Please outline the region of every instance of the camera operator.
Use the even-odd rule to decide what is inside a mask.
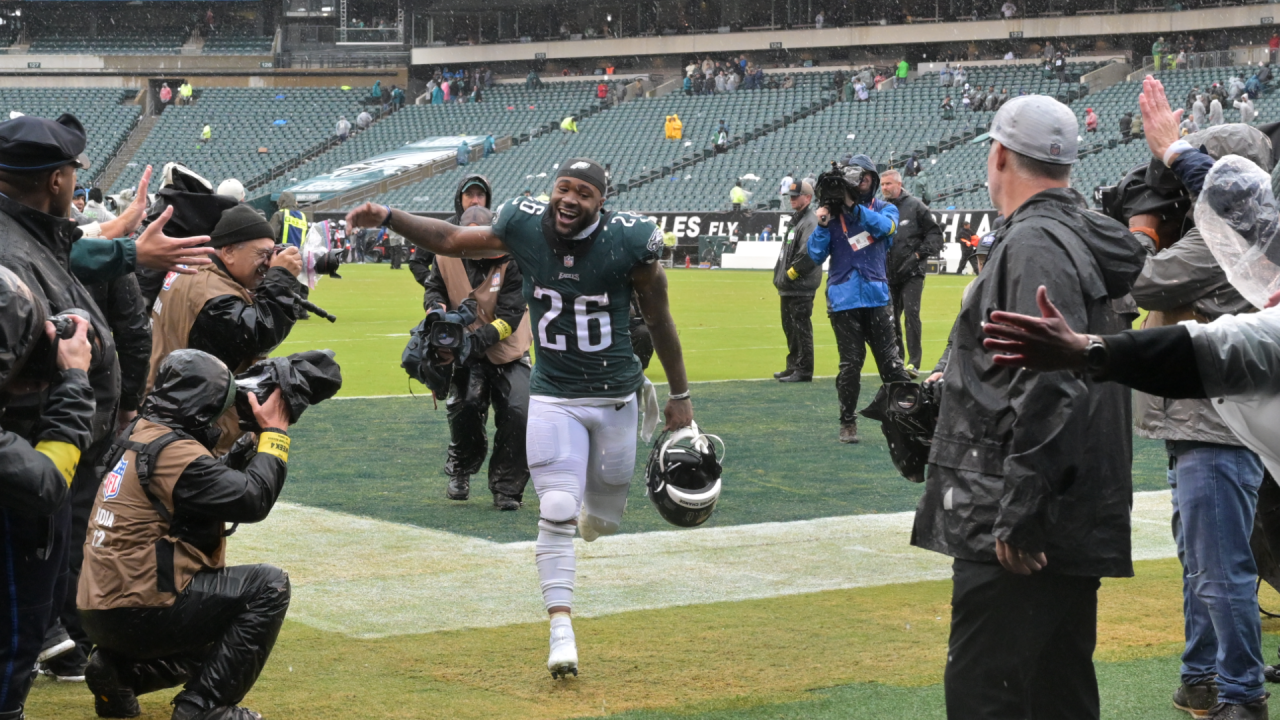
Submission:
[[[515,511],[521,506],[524,489],[530,476],[525,448],[526,426],[529,398],[530,363],[528,354],[532,337],[519,267],[507,254],[480,260],[435,257],[435,267],[426,280],[424,302],[428,308],[428,318],[440,319],[466,305],[466,315],[476,318],[467,328],[467,337],[463,342],[465,357],[449,349],[435,350],[442,364],[453,365],[446,407],[451,436],[445,468],[449,481],[446,494],[450,500],[468,500],[471,476],[479,471],[487,453],[486,421],[491,404],[494,410],[495,431],[493,455],[489,463],[489,487],[498,510]],[[477,203],[463,212],[458,223],[463,226],[490,226],[493,214]]]
[[[1139,392],[1135,397],[1135,427],[1141,436],[1165,441],[1169,459],[1169,482],[1172,491],[1174,536],[1182,563],[1186,642],[1181,672],[1182,682],[1174,695],[1174,705],[1190,712],[1209,712],[1219,701],[1250,708],[1265,696],[1261,636],[1255,580],[1256,567],[1250,543],[1259,490],[1265,474],[1260,457],[1240,443],[1208,398],[1171,400]],[[1129,189],[1125,209],[1139,210],[1127,222],[1150,255],[1132,291],[1138,306],[1149,311],[1142,328],[1170,326],[1189,320],[1206,323],[1224,315],[1251,312],[1254,306],[1233,287],[1197,227],[1182,234],[1183,219],[1192,200],[1162,159],[1145,170],[1146,190]],[[1215,126],[1186,137],[1189,146],[1203,149],[1214,159],[1230,154],[1245,157],[1268,173],[1273,165],[1271,143],[1260,130],[1241,124]],[[1148,143],[1161,141],[1153,127],[1148,133]],[[1154,176],[1171,176],[1171,182],[1157,183]]]
[[[196,275],[168,275],[152,309],[152,344],[148,388],[154,388],[157,369],[169,354],[181,348],[199,349],[214,356],[238,373],[267,355],[285,339],[295,323],[296,294],[300,286],[296,278],[301,271],[301,257],[297,247],[278,247],[269,224],[248,205],[235,205],[223,211],[207,244],[216,249],[213,264],[202,268]],[[222,441],[212,449],[216,455],[225,454],[238,435],[238,415],[232,407],[216,423],[224,431]]]
[[[809,257],[808,239],[818,224],[813,206],[813,186],[807,181],[792,180],[786,189],[793,212],[790,223],[775,269],[773,281],[781,300],[782,328],[786,337],[788,351],[785,370],[773,375],[781,382],[812,382],[814,368],[812,316],[814,297],[822,279],[822,268]]]
[[[87,373],[93,354],[87,335],[90,325],[86,319],[71,315],[75,334],[56,341],[56,355],[37,356],[41,348],[54,349],[55,325],[45,320],[47,310],[30,288],[14,273],[0,265],[0,414],[5,410],[11,393],[33,393],[42,384],[39,424],[26,436],[0,429],[0,519],[4,526],[0,551],[10,560],[0,567],[0,580],[8,591],[0,594],[0,633],[10,640],[0,644],[0,666],[11,669],[0,677],[0,720],[20,720],[46,629],[56,615],[57,584],[65,579],[67,535],[56,519],[83,453],[90,444],[95,404]],[[35,379],[50,378],[46,384]]]
[[[928,257],[942,251],[943,235],[927,206],[903,188],[902,179],[897,171],[890,169],[881,176],[882,196],[898,209],[899,215],[898,227],[887,260],[889,284],[899,356],[907,362],[904,370],[913,378],[917,377],[922,363],[920,309]],[[902,319],[905,313],[905,354]]]
[[[909,380],[897,351],[891,310],[886,261],[897,228],[898,210],[894,205],[874,197],[881,183],[873,161],[865,155],[857,155],[842,169],[824,173],[816,188],[823,206],[816,211],[817,227],[810,236],[808,250],[811,260],[819,266],[830,257],[827,291],[828,314],[836,337],[840,366],[836,384],[840,403],[840,443],[858,443],[856,406],[859,401],[861,373],[869,344],[883,383]]]
[[[1070,108],[1050,97],[1033,95],[1011,99],[993,118],[987,167],[990,199],[1007,221],[995,234],[995,245],[963,304],[951,334],[952,345],[941,383],[941,405],[929,459],[925,491],[915,517],[911,544],[953,557],[952,621],[944,683],[949,718],[1063,717],[1084,720],[1100,717],[1099,700],[1092,656],[1096,639],[1097,590],[1102,576],[1132,576],[1130,549],[1131,453],[1128,393],[1122,387],[1092,382],[1075,374],[1010,371],[994,365],[981,346],[981,324],[992,309],[1026,313],[1036,307],[1036,286],[1048,285],[1074,325],[1092,332],[1117,332],[1125,326],[1111,300],[1127,295],[1142,266],[1143,249],[1120,223],[1087,210],[1082,197],[1070,188],[1070,170],[1077,157],[1078,123]]]
[[[486,177],[479,174],[466,174],[457,186],[454,198],[455,214],[445,221],[459,226],[462,214],[468,209],[476,206],[491,209],[492,188]],[[409,260],[408,265],[416,281],[425,287],[432,270],[435,255],[418,246],[413,258]],[[424,301],[424,309],[428,309]]]
[[[282,625],[291,598],[287,573],[270,565],[225,566],[227,523],[258,522],[268,517],[287,477],[289,410],[278,389],[261,406],[251,392],[247,399],[261,430],[255,443],[238,442],[235,452],[216,460],[211,453],[222,431],[216,423],[237,396],[232,372],[219,359],[198,350],[175,350],[161,364],[138,416],[106,458],[107,473],[94,505],[77,596],[83,627],[96,645],[85,674],[99,717],[133,718],[141,713],[135,695],[186,684],[174,700],[173,720],[251,720],[259,715],[237,707],[262,671]]]

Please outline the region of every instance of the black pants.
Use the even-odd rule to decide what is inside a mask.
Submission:
[[[971,264],[975,275],[979,272],[976,249],[962,243],[961,254],[961,259],[956,274],[963,274],[966,264]]]
[[[185,694],[197,696],[206,705],[217,707],[238,705],[253,686],[266,663],[284,620],[291,596],[287,572],[270,565],[246,565],[198,573],[170,607],[113,609],[81,611],[83,627],[105,659],[116,667],[121,683],[139,695],[185,684]]]
[[[866,358],[866,349],[869,345],[883,382],[909,381],[896,347],[896,335],[889,306],[861,308],[828,313],[835,334],[840,360],[836,384],[840,403],[840,421],[842,425],[854,423],[857,417],[856,406],[859,401],[861,372]]]
[[[530,476],[526,454],[526,428],[529,398],[530,367],[525,359],[501,365],[482,360],[472,365],[455,369],[446,405],[451,437],[445,469],[447,476],[472,475],[479,471],[487,453],[487,421],[490,404],[494,410],[495,431],[493,455],[489,464],[489,488],[492,493],[506,495],[522,501],[523,491]]]
[[[402,259],[404,255],[405,245],[393,245],[388,248],[390,256],[391,269],[401,269]]]
[[[780,296],[782,326],[786,339],[788,352],[786,360],[786,370],[795,372],[803,376],[812,377],[814,370],[814,359],[812,317],[814,300],[813,296]]]
[[[944,681],[948,718],[959,720],[1086,720],[1099,718],[1099,698],[1092,657],[1095,646],[1098,578],[1057,575],[1042,571],[1026,577],[1010,573],[997,564],[958,560],[954,562],[951,630]]]
[[[47,629],[57,616],[57,608],[65,590],[70,522],[70,504],[65,502],[54,516],[34,518],[5,509],[0,510],[0,713],[17,711],[22,708],[34,677],[36,659],[42,647]]]
[[[890,285],[891,300],[894,318],[894,326],[897,337],[897,347],[900,358],[907,358],[909,364],[919,369],[922,363],[921,350],[921,327],[920,311],[924,280],[924,276],[917,276],[908,279],[901,283]],[[905,313],[905,336],[903,328],[902,318]]]

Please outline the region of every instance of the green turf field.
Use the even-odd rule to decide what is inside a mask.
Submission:
[[[530,488],[522,511],[498,514],[486,501],[483,478],[476,478],[472,502],[456,503],[443,499],[446,416],[421,386],[411,385],[397,364],[409,329],[421,319],[421,292],[407,271],[371,264],[344,268],[342,280],[325,279],[311,298],[341,318],[335,326],[316,319],[300,324],[279,352],[333,347],[345,373],[342,397],[310,409],[294,429],[289,482],[275,514],[260,526],[245,526],[230,542],[231,562],[272,561],[291,571],[295,600],[271,661],[246,703],[269,719],[618,717],[630,720],[876,717],[930,720],[944,716],[941,688],[950,590],[943,557],[907,549],[903,525],[921,490],[895,474],[876,423],[864,422],[862,445],[845,447],[836,442],[835,347],[828,323],[819,309],[815,322],[818,382],[791,386],[763,379],[782,367],[785,349],[778,321],[778,302],[767,272],[672,270],[671,301],[686,354],[698,420],[727,441],[725,495],[712,522],[694,531],[668,532],[634,481],[622,536],[580,546],[581,612],[575,607],[582,676],[554,683],[545,672],[546,631],[532,558],[538,506]],[[1184,717],[1170,707],[1182,631],[1179,565],[1158,547],[1128,580],[1105,581],[1100,597],[1098,663],[1105,717],[1163,720]],[[967,278],[929,277],[923,311],[926,368],[940,355]],[[93,718],[85,687],[41,681],[34,687],[27,710],[33,720]],[[1135,440],[1134,488],[1151,491],[1165,487],[1161,445]],[[840,572],[855,576],[821,591],[778,588],[806,572],[818,579]],[[168,691],[143,697],[144,720],[168,718]],[[1134,527],[1168,546],[1167,518]],[[1146,513],[1168,506],[1160,495],[1139,497]],[[879,383],[876,377],[863,377],[864,405]],[[877,582],[874,575],[898,571],[909,579]],[[662,595],[685,573],[679,595]],[[931,570],[912,575],[923,555]],[[1268,658],[1280,638],[1266,636]],[[1266,621],[1267,633],[1280,632],[1280,622]],[[883,526],[898,534],[876,539]],[[662,381],[656,361],[649,377]]]

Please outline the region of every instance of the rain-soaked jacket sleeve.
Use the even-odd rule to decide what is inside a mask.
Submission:
[[[176,511],[180,514],[190,514],[227,522],[252,523],[262,521],[268,516],[284,486],[287,475],[287,461],[266,452],[258,452],[242,471],[231,468],[211,456],[198,457],[187,466],[174,487],[173,496]]]
[[[416,281],[425,288],[427,283],[428,278],[432,273],[434,261],[434,255],[421,248],[417,248],[413,258],[408,261],[408,265],[411,272]]]
[[[1196,149],[1191,149],[1182,151],[1171,167],[1174,172],[1193,198],[1198,196],[1202,190],[1205,178],[1215,162],[1213,157]],[[1187,147],[1191,147],[1188,142]]]
[[[1080,446],[1064,435],[1080,431],[1073,422],[1086,414],[1080,404],[1089,402],[1089,392],[1084,379],[1071,372],[1039,372],[1022,369],[1015,372],[1006,391],[1012,416],[1008,453],[1003,464],[1003,490],[992,535],[1029,553],[1044,550],[1047,507],[1051,496],[1066,489],[1053,485],[1070,479],[1063,470],[1075,466],[1072,455]],[[1042,284],[1072,330],[1083,331],[1088,327],[1087,309],[1070,257],[1053,243],[1007,242],[1005,267],[1023,268],[1020,273],[1006,273],[986,291],[987,306],[1024,314],[1038,314],[1036,291]]]
[[[219,296],[208,301],[197,316],[188,336],[188,347],[211,353],[233,369],[245,360],[263,355],[283,342],[295,323],[295,298],[292,292],[300,286],[294,277],[283,268],[277,267],[269,270],[255,291],[255,298],[252,305],[235,295]]]
[[[61,373],[60,381],[50,389],[37,429],[35,447],[15,433],[0,431],[0,507],[33,516],[51,515],[64,500],[82,453],[91,443],[91,422],[95,409],[94,397],[86,372],[79,370],[66,370]]]
[[[82,237],[74,242],[71,247],[69,266],[72,274],[83,284],[88,285],[112,280],[134,271],[136,263],[136,247],[134,241],[128,238],[118,239],[88,238]]]
[[[1196,363],[1208,397],[1259,397],[1280,394],[1280,308],[1271,308],[1257,313],[1222,317],[1209,324],[1186,325],[1194,348]]]

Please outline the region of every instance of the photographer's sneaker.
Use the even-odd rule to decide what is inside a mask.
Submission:
[[[47,662],[37,664],[39,673],[58,682],[84,682],[87,659],[83,652],[76,646],[70,651],[62,654]]]
[[[44,663],[72,650],[77,646],[59,621],[46,632],[42,648],[37,657],[37,663]]]
[[[448,499],[459,501],[464,501],[469,499],[469,476],[464,475],[450,478],[446,492]]]
[[[1173,703],[1176,708],[1189,713],[1195,717],[1205,717],[1217,703],[1218,693],[1218,685],[1213,679],[1200,683],[1180,685],[1173,695]]]
[[[578,660],[576,648],[576,641],[570,618],[567,614],[558,613],[551,618],[550,650],[547,665],[553,679],[566,678],[570,672],[576,677],[578,673]]]

